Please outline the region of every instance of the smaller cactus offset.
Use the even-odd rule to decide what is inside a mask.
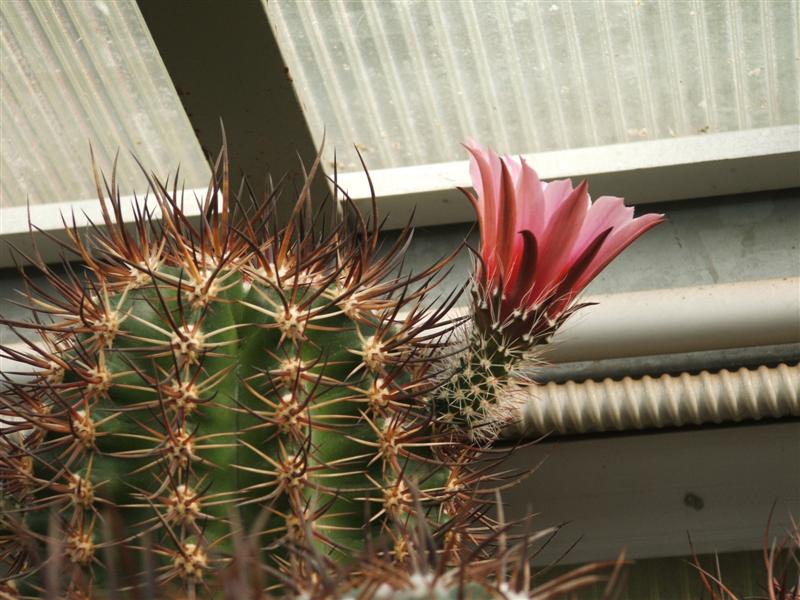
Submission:
[[[477,254],[471,308],[466,335],[468,350],[452,357],[452,378],[438,397],[455,407],[454,416],[475,436],[491,440],[518,412],[514,400],[519,388],[531,384],[517,371],[520,364],[541,357],[540,350],[571,315],[585,305],[576,303],[577,296],[612,260],[644,233],[664,220],[663,214],[647,214],[633,219],[633,208],[626,207],[622,198],[603,196],[592,203],[585,180],[574,189],[569,179],[543,183],[523,158],[502,157],[476,144],[467,144],[474,192],[463,190],[476,212],[480,228],[480,250]]]
[[[389,248],[380,248],[377,215],[366,220],[334,182],[330,210],[311,214],[310,192],[320,158],[307,173],[286,227],[275,227],[279,187],[262,198],[229,189],[227,150],[223,148],[205,198],[185,198],[178,187],[148,176],[150,197],[136,208],[133,223],[125,223],[117,184],[94,173],[104,221],[85,239],[72,228],[61,274],[34,256],[22,256],[50,283],[48,288],[27,281],[31,321],[1,320],[27,348],[3,347],[6,357],[33,367],[33,375],[7,377],[0,405],[0,554],[2,595],[104,597],[111,590],[155,586],[201,597],[230,596],[223,585],[248,565],[247,592],[328,597],[397,597],[520,597],[529,593],[528,583],[506,587],[506,555],[487,563],[500,579],[487,580],[473,561],[486,558],[506,527],[485,515],[495,489],[506,481],[489,468],[497,456],[484,450],[514,417],[519,364],[569,316],[575,296],[608,261],[660,218],[633,219],[618,199],[600,199],[589,212],[586,191],[557,181],[544,188],[528,166],[471,146],[477,198],[469,194],[480,216],[482,239],[472,314],[451,317],[458,296],[436,297],[436,287],[457,251],[418,273],[405,275],[400,268],[412,231],[407,227]],[[330,585],[325,576],[336,564],[345,574]],[[201,216],[193,221],[183,208],[197,202]],[[529,208],[544,218],[543,224],[523,216]],[[120,555],[128,561],[124,570],[114,567]]]

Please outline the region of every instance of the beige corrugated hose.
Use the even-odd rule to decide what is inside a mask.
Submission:
[[[640,379],[625,378],[618,381],[613,380],[555,383],[525,386],[521,421],[509,435],[531,435],[549,432],[568,433],[598,432],[667,427],[773,417],[800,416],[800,366],[781,364],[773,368],[762,366],[754,370],[743,368],[736,371],[722,370],[714,374],[704,371],[697,374],[662,375],[658,377],[645,376]]]

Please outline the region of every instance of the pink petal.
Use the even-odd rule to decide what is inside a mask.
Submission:
[[[506,166],[510,173],[513,181],[517,181],[520,175],[520,164],[517,160],[507,154],[506,156],[502,157],[502,161]]]
[[[613,231],[586,271],[576,283],[574,287],[578,291],[586,287],[600,271],[604,269],[607,265],[640,236],[651,228],[665,220],[663,214],[647,214],[634,219]]]
[[[496,250],[498,259],[505,276],[509,277],[513,256],[514,241],[517,235],[516,222],[516,205],[515,188],[510,171],[507,167],[506,161],[501,161],[501,183],[499,197],[498,231],[497,246]]]
[[[478,198],[482,203],[481,226],[483,252],[491,251],[495,248],[497,229],[497,196],[499,192],[501,173],[501,166],[499,158],[491,151],[482,149],[481,147],[467,145],[467,149],[471,154],[476,167],[471,169],[473,185],[478,192]]]
[[[483,198],[483,184],[477,161],[472,154],[473,150],[470,146],[466,146],[471,155],[469,163],[469,168],[472,185],[478,198]]]
[[[564,271],[574,243],[577,238],[588,209],[587,198],[587,184],[584,180],[569,196],[563,199],[548,224],[539,246],[539,259],[537,263],[537,274],[533,300],[537,300],[544,294],[550,293],[558,282],[554,279]]]
[[[625,206],[622,198],[609,196],[602,196],[595,201],[589,210],[573,250],[573,258],[580,254],[601,232],[609,228],[617,228],[630,221],[633,217],[634,208]]]
[[[517,211],[517,231],[527,230],[539,239],[543,235],[545,227],[545,198],[540,180],[537,173],[521,157],[521,168],[520,175],[517,181],[517,188],[516,193],[518,202]]]
[[[517,308],[521,308],[528,304],[529,297],[536,277],[536,266],[538,250],[537,241],[533,233],[527,230],[523,230],[518,233],[521,244],[519,252],[515,254],[517,258],[512,272],[509,277],[507,298],[506,302],[510,308],[509,313]]]
[[[570,304],[580,291],[576,284],[580,279],[583,274],[589,267],[596,256],[600,251],[604,243],[612,232],[612,228],[610,227],[598,234],[574,260],[569,262],[569,268],[567,272],[561,280],[554,295],[555,301],[548,311],[551,316],[559,313]]]
[[[569,198],[573,191],[572,183],[569,179],[552,181],[543,186],[543,191],[545,199],[544,223],[548,224],[559,206]]]

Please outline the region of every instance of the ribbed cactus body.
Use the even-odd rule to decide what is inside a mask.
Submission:
[[[405,230],[391,248],[379,249],[377,223],[368,226],[356,211],[327,232],[307,213],[307,181],[288,226],[275,231],[271,203],[233,203],[224,172],[210,187],[199,224],[191,224],[182,211],[180,195],[152,180],[160,221],[144,209],[131,227],[123,224],[116,190],[103,202],[106,230],[96,230],[88,244],[74,232],[71,246],[86,264],[59,277],[40,264],[56,291],[31,289],[30,301],[36,320],[8,325],[35,330],[42,339],[26,353],[6,352],[36,368],[34,376],[11,384],[3,398],[3,418],[20,424],[17,432],[3,431],[3,557],[13,572],[31,570],[36,546],[58,537],[70,569],[69,586],[79,589],[83,580],[102,580],[106,548],[150,549],[161,578],[198,584],[233,562],[236,535],[252,535],[271,569],[302,577],[310,572],[294,548],[312,548],[327,560],[348,561],[370,548],[400,563],[408,556],[407,533],[422,518],[434,532],[479,481],[468,464],[478,450],[448,424],[441,396],[453,355],[464,350],[446,316],[453,299],[434,306],[429,291],[449,257],[412,277],[397,272],[411,232]]]
[[[99,318],[88,323],[91,331],[75,334],[75,346],[61,353],[67,366],[57,400],[44,419],[60,432],[47,438],[53,449],[42,454],[34,473],[64,505],[61,515],[73,530],[68,539],[96,538],[93,516],[106,505],[117,506],[125,521],[139,531],[170,528],[175,542],[200,546],[199,537],[222,537],[231,506],[251,519],[265,509],[265,529],[274,539],[304,535],[303,516],[321,541],[343,551],[358,552],[363,545],[366,502],[374,533],[410,503],[401,480],[412,477],[425,488],[435,487],[429,450],[404,445],[416,432],[422,441],[431,433],[422,398],[430,390],[428,353],[367,310],[362,311],[348,294],[326,280],[315,282],[313,272],[297,273],[283,280],[252,268],[228,266],[208,277],[201,288],[186,271],[161,266],[120,290],[88,299]]]

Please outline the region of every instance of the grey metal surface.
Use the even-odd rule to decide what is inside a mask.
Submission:
[[[540,383],[563,383],[567,381],[581,382],[587,380],[601,380],[605,378],[620,379],[624,377],[641,377],[645,375],[656,373],[670,374],[695,373],[701,370],[717,371],[724,368],[755,368],[762,365],[773,366],[782,363],[791,364],[800,360],[800,343],[792,343],[768,346],[755,346],[682,353],[641,356],[549,364],[543,369],[532,369],[529,374]]]
[[[688,554],[688,532],[698,553],[761,550],[770,512],[774,505],[772,531],[776,536],[787,532],[791,517],[797,518],[800,501],[800,420],[735,426],[691,428],[685,430],[551,439],[518,450],[504,467],[535,471],[524,482],[504,493],[509,519],[532,511],[538,514],[531,523],[536,529],[563,524],[563,530],[536,560],[545,563],[579,542],[565,560],[571,563],[615,558],[624,547],[628,559]]]

